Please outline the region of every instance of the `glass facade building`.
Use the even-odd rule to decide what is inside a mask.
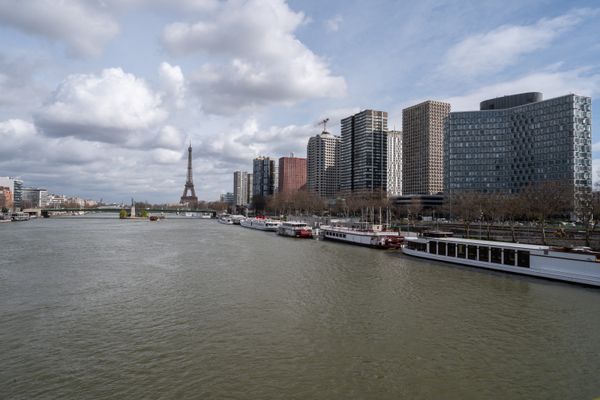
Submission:
[[[457,191],[472,190],[487,192],[502,192],[515,193],[527,185],[549,181],[561,182],[572,186],[575,195],[592,189],[592,159],[591,98],[572,94],[542,101],[541,93],[534,93],[536,98],[522,94],[484,101],[481,105],[482,111],[451,112],[446,122],[444,144],[444,191],[450,194]]]

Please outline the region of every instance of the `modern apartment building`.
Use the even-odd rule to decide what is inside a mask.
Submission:
[[[402,131],[388,131],[387,136],[387,192],[389,197],[394,196],[400,196],[402,193]]]
[[[325,131],[309,139],[307,147],[307,190],[318,194],[322,197],[331,199],[335,198],[339,188],[340,138],[328,132]]]
[[[26,207],[43,208],[48,206],[48,193],[46,189],[34,188],[23,188],[21,201],[22,203],[21,207]]]
[[[248,204],[248,173],[245,171],[235,171],[233,175],[233,187],[234,201],[234,205],[239,206],[244,206]]]
[[[341,120],[340,182],[340,190],[345,193],[360,191],[387,191],[387,125],[388,113],[383,111],[366,110]]]
[[[402,159],[402,191],[404,195],[430,195],[439,193],[443,191],[443,156],[444,124],[450,110],[450,104],[442,102],[430,100],[407,108],[402,111],[403,120]]]
[[[294,157],[293,154],[289,157],[283,157],[279,158],[278,174],[278,192],[284,194],[290,194],[306,187],[307,177],[307,158]]]
[[[8,177],[0,177],[0,186],[7,187],[12,194],[12,200],[14,209],[19,209],[23,206],[21,205],[23,186],[23,181],[19,179]]]
[[[591,98],[572,94],[545,100],[540,92],[506,96],[481,102],[479,111],[453,112],[449,115],[445,135],[445,191],[452,193],[464,190],[475,190],[485,192],[506,192],[513,193],[530,184],[548,181],[562,182],[573,187],[575,195],[592,189],[592,165]]]
[[[253,197],[259,196],[263,197],[267,197],[271,196],[277,192],[278,184],[278,180],[277,163],[272,158],[260,156],[254,159],[253,162]]]

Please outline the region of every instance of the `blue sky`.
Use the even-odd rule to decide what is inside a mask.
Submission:
[[[330,117],[330,130],[338,134],[340,119],[362,109],[373,108],[390,112],[389,127],[401,127],[401,109],[426,99],[449,101],[454,111],[474,109],[486,98],[527,91],[542,91],[546,99],[572,92],[597,98],[600,91],[600,4],[596,1],[430,1],[408,2],[403,1],[163,0],[16,1],[0,0],[0,175],[19,176],[29,185],[45,187],[51,192],[117,201],[132,197],[153,202],[177,202],[185,180],[185,145],[190,139],[194,146],[194,177],[198,196],[211,201],[223,192],[231,191],[233,170],[251,170],[251,159],[257,155],[282,156],[291,152],[304,156],[307,138],[319,132],[318,120]],[[598,104],[593,101],[593,125],[598,119]],[[600,143],[594,146],[594,159],[600,159]]]

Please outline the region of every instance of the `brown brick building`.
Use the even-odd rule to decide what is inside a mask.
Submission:
[[[279,160],[279,193],[293,193],[305,187],[307,180],[307,163],[306,158],[299,158],[291,156],[293,157],[281,157]]]

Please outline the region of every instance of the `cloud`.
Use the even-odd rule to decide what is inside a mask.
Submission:
[[[90,74],[77,74],[68,76],[58,87],[47,102],[35,115],[35,122],[45,135],[52,137],[62,137],[71,136],[86,140],[131,145],[133,141],[144,139],[143,134],[153,129],[167,117],[168,113],[162,106],[160,97],[143,80],[125,72],[119,68],[104,69],[100,75]]]
[[[185,87],[185,80],[181,68],[178,66],[173,66],[166,62],[161,62],[159,69],[159,78],[163,89],[167,96],[166,100],[174,103],[178,107],[183,107],[184,103]]]
[[[114,18],[94,2],[67,0],[63,1],[41,0],[30,0],[26,1],[0,1],[0,21],[14,28],[29,34],[41,36],[48,39],[65,42],[72,54],[82,56],[95,56],[99,54],[106,43],[117,35],[119,31],[118,25]]]
[[[547,47],[558,37],[562,34],[573,28],[584,19],[597,14],[597,10],[583,9],[577,9],[561,16],[549,19],[545,18],[541,19],[536,23],[531,25],[503,25],[489,32],[473,35],[454,45],[446,52],[445,61],[439,70],[448,75],[460,75],[473,77],[477,75],[493,73],[502,70],[506,67],[517,63],[522,56]]]
[[[340,29],[340,25],[341,25],[343,21],[343,17],[341,15],[337,15],[332,18],[327,20],[326,20],[324,24],[327,31],[332,32],[336,32]]]
[[[190,78],[192,90],[201,98],[204,110],[210,113],[225,114],[244,108],[249,108],[270,104],[291,104],[308,98],[333,97],[345,94],[346,86],[344,78],[332,75],[327,64],[299,41],[294,35],[295,30],[307,21],[304,14],[292,11],[283,0],[275,0],[268,2],[257,0],[231,0],[221,4],[216,11],[195,23],[178,22],[168,25],[164,30],[162,37],[163,44],[171,54],[180,55],[199,53],[211,56],[213,62],[202,65]]]
[[[581,68],[577,69],[564,71],[545,71],[526,75],[513,80],[498,83],[482,87],[472,91],[464,95],[449,97],[442,100],[450,103],[453,111],[457,111],[478,110],[480,102],[484,100],[507,95],[525,92],[537,91],[541,91],[546,99],[573,93],[580,95],[594,96],[600,93],[600,74],[588,68]]]

